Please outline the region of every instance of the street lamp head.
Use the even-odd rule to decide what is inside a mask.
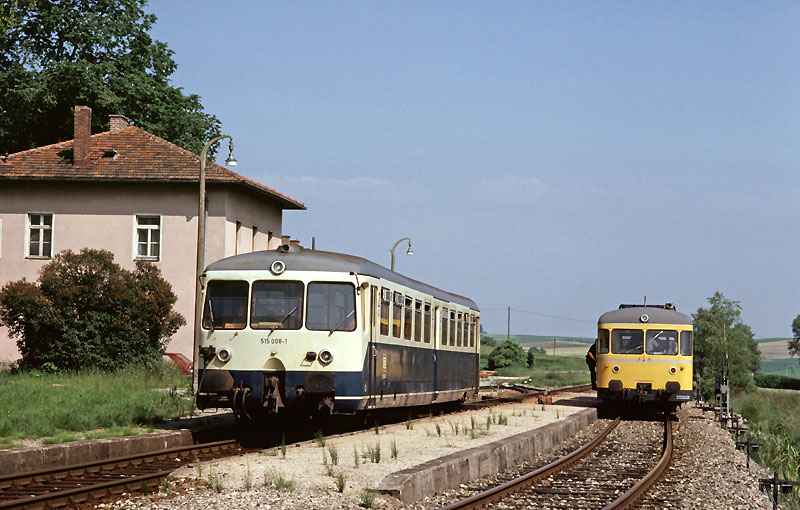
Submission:
[[[233,147],[234,147],[232,139],[231,139],[229,143],[229,155],[225,161],[226,165],[231,166],[235,166],[237,165],[237,161],[234,156],[233,153]]]
[[[414,255],[414,252],[412,250],[410,242],[409,241],[409,245],[406,254],[409,255]]]

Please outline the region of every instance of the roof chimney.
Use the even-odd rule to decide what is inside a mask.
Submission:
[[[76,106],[74,109],[74,129],[73,152],[73,163],[75,167],[84,167],[88,165],[89,161],[89,139],[91,132],[91,109],[87,106]]]
[[[290,244],[290,236],[288,235],[282,235],[281,238],[281,244],[282,246],[286,246]]]
[[[110,124],[110,131],[113,132],[117,131],[126,127],[130,124],[130,119],[122,115],[113,114],[109,116]]]

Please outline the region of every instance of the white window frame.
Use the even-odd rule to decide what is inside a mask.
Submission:
[[[51,259],[54,252],[55,244],[55,214],[52,212],[46,212],[37,211],[26,213],[26,223],[24,245],[25,259],[37,259],[46,260]],[[50,232],[50,255],[30,255],[30,233],[33,227],[41,231],[46,230],[43,226],[31,224],[31,218],[33,215],[42,216],[51,215],[51,224],[49,228]],[[41,249],[41,241],[42,237],[40,235],[40,251]]]
[[[137,213],[133,215],[132,256],[133,260],[154,261],[159,261],[163,259],[164,249],[164,231],[163,218],[161,214],[153,213]],[[142,256],[138,254],[138,236],[140,227],[150,231],[155,230],[159,230],[159,242],[158,240],[159,256],[148,255]],[[139,225],[139,218],[157,218],[158,222],[157,229],[155,225]],[[148,233],[147,251],[150,253],[151,244],[150,235]]]

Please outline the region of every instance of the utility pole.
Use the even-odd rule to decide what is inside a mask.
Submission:
[[[510,306],[508,306],[507,326],[507,341],[510,340]]]
[[[553,338],[553,346],[554,344],[553,351],[553,366],[555,370],[556,360],[556,338]]]

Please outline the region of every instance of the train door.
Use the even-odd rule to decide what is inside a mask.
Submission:
[[[433,318],[432,325],[433,323],[432,337],[433,347],[432,351],[433,361],[433,380],[434,384],[432,401],[437,402],[439,391],[439,381],[440,341],[441,333],[438,331],[442,328],[436,327],[439,323],[439,316],[441,308],[436,305],[432,314]]]
[[[367,356],[368,376],[368,397],[367,408],[374,408],[376,404],[377,380],[377,365],[377,353],[376,338],[378,325],[376,316],[377,312],[378,292],[378,287],[371,285],[370,290],[369,323],[369,342],[366,355]]]

